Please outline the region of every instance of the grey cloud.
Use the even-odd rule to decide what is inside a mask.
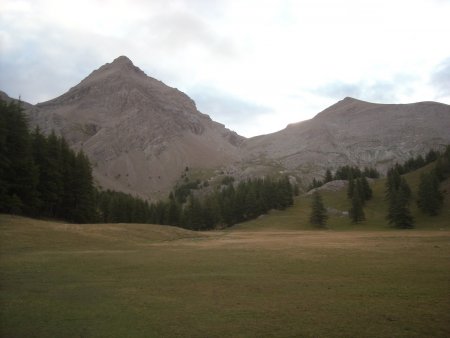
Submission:
[[[445,60],[436,68],[431,77],[431,83],[434,88],[438,91],[438,97],[443,97],[450,96],[450,57]]]

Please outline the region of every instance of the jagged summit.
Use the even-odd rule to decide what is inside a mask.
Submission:
[[[122,55],[113,60],[114,61],[110,64],[129,64],[133,65],[132,61],[126,56],[124,55]]]

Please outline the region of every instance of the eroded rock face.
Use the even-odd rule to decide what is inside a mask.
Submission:
[[[89,157],[94,167],[94,176],[103,187],[138,194],[144,197],[158,197],[170,190],[186,166],[208,168],[230,163],[239,159],[239,145],[244,138],[225,128],[197,110],[194,102],[187,95],[148,76],[126,57],[122,56],[94,71],[80,83],[61,96],[27,109],[32,125],[39,125],[42,130],[48,133],[53,130],[67,139],[70,145],[77,149],[82,149]]]
[[[252,138],[245,141],[242,145],[245,159],[265,158],[278,161],[285,168],[315,175],[323,173],[326,168],[336,168],[343,165],[372,166],[384,171],[396,162],[402,162],[411,157],[450,143],[450,106],[433,102],[425,102],[410,104],[374,104],[350,98],[345,99],[326,109],[310,120],[290,125],[284,130],[271,134]]]

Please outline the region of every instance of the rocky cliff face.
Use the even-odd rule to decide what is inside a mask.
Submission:
[[[194,103],[187,95],[148,76],[127,58],[122,56],[112,62],[101,67],[93,72],[80,83],[61,96],[27,109],[32,125],[38,125],[45,133],[53,130],[64,136],[74,148],[83,150],[89,157],[93,165],[95,178],[103,187],[138,194],[144,197],[154,197],[171,189],[186,167],[195,168],[211,168],[230,163],[239,159],[239,145],[244,139],[198,111]]]
[[[374,166],[383,171],[396,162],[402,162],[410,157],[450,143],[450,106],[433,102],[424,102],[412,104],[374,104],[350,98],[345,99],[326,109],[310,120],[290,125],[284,130],[271,134],[252,138],[245,141],[242,146],[245,159],[269,159],[277,162],[284,168],[311,175],[320,175],[327,168],[335,168],[343,165]]]

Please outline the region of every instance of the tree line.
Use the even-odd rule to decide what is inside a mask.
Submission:
[[[293,204],[293,195],[296,190],[290,183],[288,177],[259,179],[235,182],[233,178],[225,177],[218,189],[211,194],[203,197],[195,196],[194,192],[200,185],[199,181],[192,182],[188,180],[183,184],[176,187],[167,200],[150,203],[140,198],[125,193],[108,190],[104,191],[96,189],[93,182],[92,171],[88,158],[82,151],[76,152],[70,149],[66,141],[53,132],[48,136],[43,135],[38,128],[30,133],[26,118],[19,103],[0,101],[0,212],[24,215],[33,217],[54,218],[77,223],[93,223],[97,222],[114,223],[122,222],[135,223],[154,223],[180,226],[195,230],[205,230],[220,226],[228,226],[257,217],[273,209],[283,209]]]
[[[90,164],[86,156],[81,152],[75,152],[71,150],[65,140],[52,133],[46,137],[37,129],[29,133],[27,121],[19,103],[13,102],[7,103],[0,99],[0,212],[19,214],[35,217],[57,218],[80,223],[95,221],[96,213],[94,202],[94,188]]]
[[[319,180],[313,177],[313,180],[307,189],[310,190],[320,187],[325,184],[331,181],[336,180],[347,180],[360,178],[364,177],[367,178],[371,178],[375,179],[380,177],[380,173],[374,168],[370,167],[365,167],[362,171],[359,167],[346,165],[341,167],[337,168],[334,175],[330,169],[326,169],[325,174],[323,180]]]
[[[252,179],[234,184],[230,181],[228,184],[219,186],[213,193],[201,197],[194,194],[197,184],[183,185],[183,189],[176,189],[169,194],[168,200],[151,203],[125,193],[112,191],[100,191],[96,193],[96,198],[99,217],[99,221],[105,223],[149,223],[179,226],[193,230],[206,230],[218,227],[227,227],[259,216],[266,213],[272,209],[282,210],[293,204],[294,189],[287,177],[278,178]]]
[[[385,191],[385,199],[388,204],[386,219],[388,220],[389,224],[395,227],[405,229],[414,227],[414,219],[411,213],[410,206],[412,201],[413,195],[412,191],[406,180],[402,175],[421,168],[432,162],[436,162],[434,168],[427,172],[421,173],[417,195],[417,205],[421,212],[430,216],[437,216],[442,209],[444,197],[439,184],[450,176],[450,146],[447,146],[445,150],[441,152],[434,150],[430,150],[424,158],[420,155],[409,159],[403,164],[396,164],[388,170],[386,178]],[[366,202],[372,198],[372,191],[366,178],[363,174],[354,180],[353,174],[356,173],[350,168],[344,169],[348,174],[348,185],[347,196],[351,201],[351,206],[348,213],[351,221],[356,224],[365,220],[365,216],[363,208]],[[313,195],[311,207],[310,223],[318,227],[325,227],[328,217],[320,194],[316,191]]]
[[[402,174],[419,169],[436,160],[434,168],[427,172],[423,172],[420,177],[416,203],[421,212],[432,217],[438,215],[443,205],[444,196],[440,189],[440,182],[450,177],[450,146],[447,146],[445,151],[441,152],[432,150],[424,158],[420,155],[407,161],[402,165],[397,164],[387,172],[387,176],[385,197],[388,202],[388,208],[387,219],[390,224],[398,228],[414,228],[414,219],[410,210],[413,195],[411,189]]]

